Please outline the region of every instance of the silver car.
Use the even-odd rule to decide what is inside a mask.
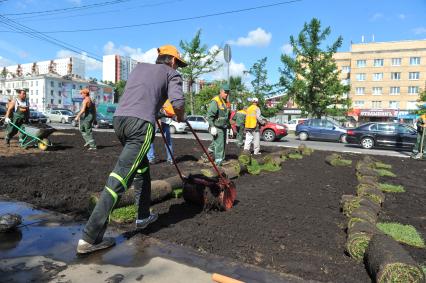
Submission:
[[[195,131],[208,131],[209,129],[209,124],[207,120],[203,116],[197,115],[191,115],[187,117],[187,120],[191,126]]]
[[[71,123],[74,119],[76,117],[72,111],[65,109],[51,109],[49,110],[48,110],[44,113],[47,117],[47,121],[48,123],[53,122],[59,122],[64,124],[67,123]]]

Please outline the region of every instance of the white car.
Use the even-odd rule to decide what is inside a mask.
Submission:
[[[55,122],[59,122],[64,124],[67,123],[72,123],[72,122],[76,116],[75,116],[73,112],[67,109],[51,109],[42,114],[46,115],[44,116],[47,116],[47,121],[48,123]]]
[[[191,126],[195,131],[208,131],[209,129],[209,124],[207,120],[203,116],[197,115],[191,115],[187,117],[187,120]]]
[[[294,131],[296,130],[296,126],[300,123],[308,119],[309,118],[296,118],[298,119],[293,119],[283,124],[287,127],[288,132],[289,131]]]
[[[178,133],[182,133],[186,132],[186,127],[187,127],[186,123],[177,122],[170,118],[166,118],[165,123],[170,125],[170,133],[173,134]]]

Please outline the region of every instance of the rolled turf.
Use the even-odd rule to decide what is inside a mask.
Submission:
[[[341,155],[333,153],[334,154],[328,155],[325,159],[326,163],[330,165],[335,167],[340,166],[349,166],[352,164],[352,160],[350,160],[342,159]]]
[[[399,244],[394,240],[388,236],[383,234],[377,234],[372,237],[366,250],[364,259],[366,267],[373,281],[382,283],[389,282],[419,283],[425,281],[425,275],[407,251]]]
[[[371,198],[365,197],[353,196],[352,198],[348,198],[344,200],[342,196],[342,210],[345,215],[349,217],[353,212],[353,211],[362,206],[365,206],[369,208],[373,211],[378,214],[381,208],[380,205],[370,199]]]
[[[356,222],[352,227],[348,229],[348,235],[346,243],[346,250],[349,255],[356,260],[360,261],[363,259],[365,251],[372,237],[376,234],[381,233],[375,226],[375,225],[368,222]]]
[[[364,196],[369,198],[375,202],[381,205],[384,201],[385,200],[385,196],[383,192],[380,190],[372,188],[363,188],[362,190],[358,190],[357,193],[358,196]]]
[[[369,207],[365,206],[360,206],[355,209],[354,209],[350,215],[351,218],[356,218],[361,219],[367,222],[374,224],[377,222],[378,214],[375,210]]]
[[[375,169],[375,170],[380,177],[396,177],[396,175],[392,172],[386,169]]]

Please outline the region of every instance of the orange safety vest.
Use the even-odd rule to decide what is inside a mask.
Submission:
[[[259,107],[254,104],[252,104],[252,105],[248,107],[246,113],[247,111],[245,123],[245,128],[252,129],[256,128],[257,123],[257,119],[256,114],[258,108]]]
[[[166,116],[169,117],[173,117],[175,114],[173,107],[170,101],[169,100],[168,98],[163,105],[162,107],[165,112]]]
[[[220,110],[225,110],[225,108],[228,108],[227,104],[225,103],[223,99],[222,100],[219,96],[215,96],[212,100],[216,102]]]

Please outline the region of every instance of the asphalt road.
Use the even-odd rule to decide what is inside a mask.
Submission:
[[[312,148],[318,150],[341,152],[347,153],[366,154],[390,156],[401,157],[409,157],[412,152],[395,149],[389,148],[391,149],[384,148],[367,150],[355,145],[351,145],[347,144],[334,142],[316,141],[309,141],[301,142],[294,134],[290,133],[289,135],[283,138],[279,141],[273,142],[261,142],[261,145],[269,146],[286,147],[296,147],[303,143]],[[53,123],[50,125],[58,129],[78,129],[68,124],[59,124]],[[185,133],[181,134],[177,134],[173,135],[173,138],[194,138],[191,133]],[[211,140],[211,135],[207,133],[203,132],[199,132],[198,135],[202,140]],[[113,129],[95,129],[95,131],[113,132]],[[234,142],[236,141],[231,139],[230,142]],[[161,136],[158,133],[157,136]]]

